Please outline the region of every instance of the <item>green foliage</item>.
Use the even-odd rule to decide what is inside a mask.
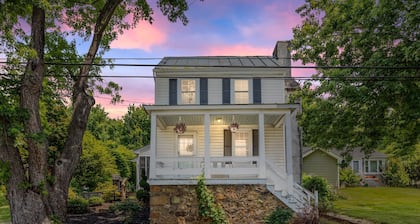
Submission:
[[[332,207],[332,203],[334,199],[334,194],[325,178],[317,176],[311,176],[307,175],[303,177],[302,182],[302,186],[312,192],[318,191],[319,206],[319,210],[322,211],[327,211],[331,209]]]
[[[134,149],[140,148],[148,144],[150,140],[150,129],[151,125],[149,116],[146,111],[144,107],[135,107],[134,105],[130,105],[127,113],[123,117],[123,121],[124,123],[122,136],[121,140],[121,144],[125,145],[127,148]]]
[[[220,204],[218,204],[215,200],[213,193],[209,190],[205,184],[204,176],[203,174],[198,177],[197,187],[196,189],[199,205],[199,215],[205,217],[210,218],[213,224],[228,224],[229,222],[228,218],[227,218],[223,209]]]
[[[99,183],[97,187],[94,191],[103,193],[102,194],[102,198],[107,202],[111,202],[120,197],[120,192],[117,191],[117,186],[113,185],[111,181],[107,181],[109,182]]]
[[[124,200],[126,201],[116,203],[109,207],[112,212],[121,212],[124,214],[125,218],[124,223],[132,223],[134,220],[135,216],[139,213],[142,208],[138,202],[137,201],[129,200]]]
[[[420,150],[416,150],[418,151],[415,155],[415,156],[409,158],[407,162],[406,169],[406,170],[411,182],[411,184],[416,185],[420,180]]]
[[[410,180],[403,163],[400,159],[396,158],[392,158],[388,159],[387,165],[384,172],[383,173],[385,183],[389,186],[396,187],[406,186],[408,185]]]
[[[310,146],[324,148],[348,148],[361,147],[367,151],[381,148],[396,155],[412,155],[419,141],[420,131],[420,83],[418,77],[418,69],[391,69],[365,68],[374,66],[393,67],[397,66],[418,67],[420,59],[420,48],[417,29],[420,12],[417,0],[382,0],[378,1],[366,0],[348,0],[346,1],[308,1],[295,11],[302,17],[302,24],[293,29],[294,37],[291,43],[291,50],[296,53],[292,56],[296,60],[302,60],[303,64],[311,63],[321,66],[342,66],[347,68],[337,69],[325,69],[319,68],[313,76],[315,80],[306,82],[301,90],[295,93],[295,98],[301,99],[303,110],[299,122],[303,129],[304,142]]]
[[[103,199],[100,197],[95,196],[93,197],[88,198],[88,202],[89,206],[98,206],[103,204],[104,203],[104,199]]]
[[[81,197],[76,197],[76,198],[68,200],[67,209],[68,213],[73,214],[80,214],[87,213],[89,210],[89,201]]]
[[[340,174],[339,179],[340,181],[340,185],[344,184],[346,186],[355,186],[359,184],[361,178],[356,173],[355,174],[351,168],[347,167],[347,168],[340,169]]]
[[[4,162],[0,161],[0,186],[3,185],[5,185],[10,177],[9,163],[8,162]]]
[[[136,193],[136,197],[138,201],[142,202],[143,204],[148,205],[150,200],[150,192],[145,190],[138,190]]]
[[[265,218],[264,222],[267,224],[287,224],[292,217],[293,216],[293,212],[291,210],[287,209],[280,208],[276,208],[269,216]]]

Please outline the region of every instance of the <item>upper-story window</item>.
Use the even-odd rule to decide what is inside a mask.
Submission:
[[[235,79],[233,85],[234,93],[233,91],[234,97],[234,103],[237,104],[246,104],[250,103],[249,98],[249,80],[245,79]]]
[[[182,79],[181,82],[181,100],[182,104],[196,104],[196,91],[197,89],[196,80],[192,79]]]

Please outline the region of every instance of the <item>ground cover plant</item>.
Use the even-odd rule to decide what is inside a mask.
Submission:
[[[3,186],[0,186],[0,223],[8,221],[10,221],[10,212],[7,200],[6,199],[6,194],[5,190]]]
[[[374,188],[368,187],[357,187],[353,188],[344,188],[339,191],[340,198],[334,202],[334,208],[336,212],[353,217],[365,219],[373,221],[376,223],[403,224],[417,224],[420,219],[420,189],[412,188],[403,188],[381,187]]]

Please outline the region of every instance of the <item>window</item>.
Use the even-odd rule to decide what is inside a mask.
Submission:
[[[353,172],[358,173],[359,173],[359,161],[353,161],[353,167],[352,165],[353,171]]]
[[[384,166],[384,160],[378,159],[369,159],[365,160],[365,173],[378,173],[383,172]]]
[[[238,80],[234,80],[234,100],[235,104],[248,104],[249,102],[249,80],[241,79],[236,79]]]
[[[196,80],[184,79],[181,82],[181,100],[182,104],[195,104],[196,102]]]
[[[140,156],[140,174],[143,175],[143,174],[147,177],[149,177],[150,159],[150,157],[148,156]]]
[[[237,132],[233,134],[233,146],[234,156],[241,156],[245,157],[248,156],[249,140],[249,133],[247,132]]]
[[[178,135],[178,152],[179,156],[192,156],[195,154],[194,135],[190,135],[186,134],[187,135]]]

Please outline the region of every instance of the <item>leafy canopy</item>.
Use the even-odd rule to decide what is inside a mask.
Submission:
[[[360,146],[368,152],[374,149],[383,149],[396,155],[409,155],[415,151],[415,145],[420,142],[420,79],[419,75],[420,49],[420,10],[417,0],[351,0],[341,1],[319,0],[307,0],[305,4],[296,10],[302,18],[302,24],[293,29],[294,37],[291,43],[291,48],[294,52],[293,59],[300,60],[304,63],[313,63],[319,66],[342,66],[347,68],[335,69],[318,69],[314,75],[315,81],[306,81],[302,89],[295,94],[295,99],[301,99],[303,110],[300,123],[304,130],[304,141],[308,146],[327,148],[349,149]],[[389,67],[389,69],[373,68],[371,67]],[[401,67],[396,70],[391,67]]]

